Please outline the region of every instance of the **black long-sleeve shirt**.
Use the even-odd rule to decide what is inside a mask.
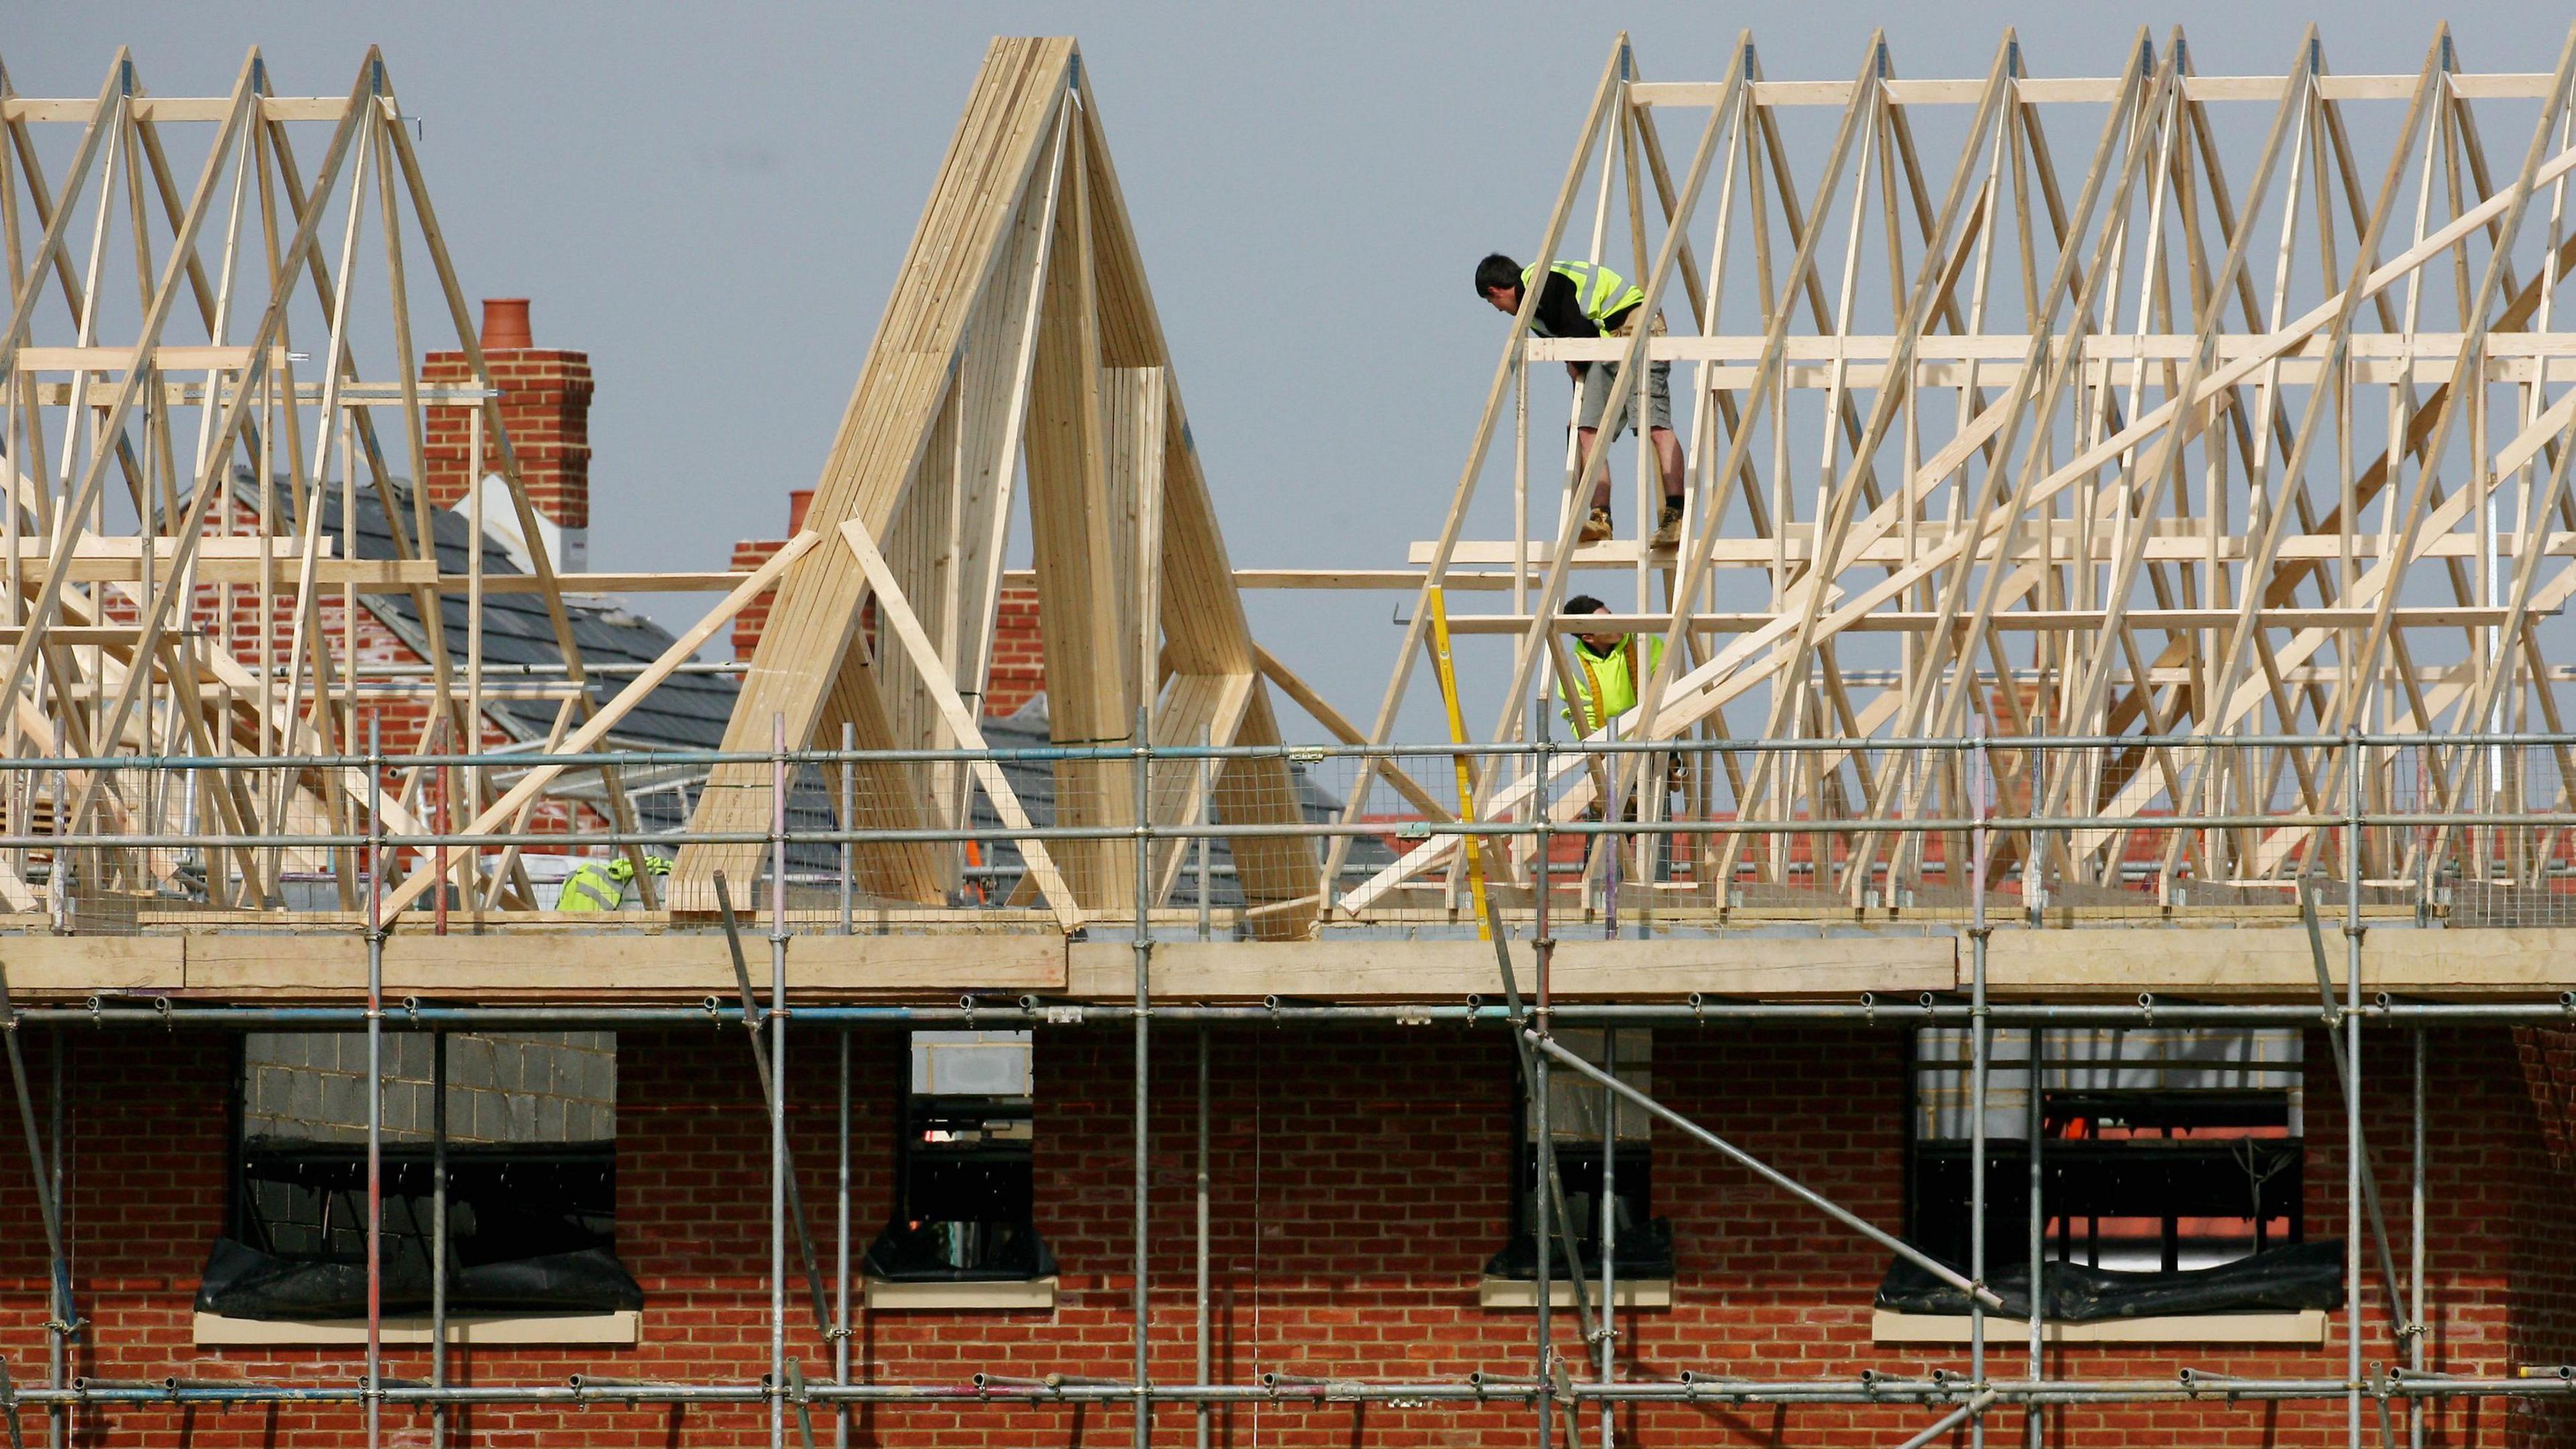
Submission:
[[[1531,328],[1537,335],[1553,338],[1589,338],[1607,335],[1582,309],[1579,284],[1559,271],[1550,270],[1541,289],[1538,304],[1533,314]],[[1614,327],[1627,315],[1625,309],[1606,320]]]

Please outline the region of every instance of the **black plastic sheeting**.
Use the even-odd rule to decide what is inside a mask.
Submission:
[[[245,1319],[345,1319],[367,1314],[367,1277],[363,1263],[285,1259],[229,1238],[215,1240],[195,1303],[198,1312]],[[451,1268],[447,1304],[452,1314],[598,1313],[641,1308],[643,1291],[610,1250],[597,1248]],[[426,1314],[431,1308],[432,1283],[424,1264],[413,1258],[388,1254],[383,1285],[384,1314]]]
[[[2044,1269],[2045,1319],[2070,1323],[2166,1316],[2338,1309],[2344,1301],[2344,1248],[2341,1240],[2317,1240],[2268,1250],[2217,1267],[2169,1272],[2118,1271],[2050,1261]],[[1917,1314],[1966,1315],[1969,1297],[1902,1257],[1893,1263],[1876,1296],[1877,1308]],[[1989,1285],[2003,1301],[2003,1316],[2028,1319],[2029,1271],[2018,1263],[1995,1274]]]

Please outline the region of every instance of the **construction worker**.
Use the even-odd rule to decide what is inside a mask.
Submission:
[[[1530,323],[1533,333],[1550,338],[1627,337],[1644,318],[1644,293],[1608,268],[1595,263],[1560,261],[1551,264]],[[1648,379],[1648,426],[1663,485],[1663,507],[1652,544],[1671,548],[1679,542],[1685,489],[1683,455],[1673,430],[1668,362],[1652,362]],[[1614,363],[1567,363],[1568,372],[1578,388],[1577,433],[1579,454],[1589,452],[1609,405]],[[1517,315],[1537,267],[1522,267],[1505,254],[1488,254],[1476,267],[1475,284],[1478,295],[1505,315]],[[1595,471],[1587,518],[1579,536],[1582,543],[1604,542],[1614,534],[1610,477],[1606,457]],[[1624,407],[1612,425],[1613,436],[1634,429],[1634,418]],[[1651,319],[1650,332],[1660,335],[1665,327],[1659,314]]]
[[[1576,634],[1572,651],[1572,679],[1560,679],[1560,693],[1569,705],[1562,713],[1582,735],[1590,735],[1636,706],[1641,685],[1663,656],[1664,640],[1659,636],[1650,637],[1641,645],[1637,635],[1603,632]],[[1560,611],[1566,615],[1605,615],[1612,612],[1603,601],[1587,594],[1567,600]]]
[[[1648,674],[1662,661],[1665,639],[1650,635],[1641,646],[1638,636],[1606,631],[1576,634],[1571,655],[1571,679],[1560,679],[1560,692],[1568,704],[1561,713],[1571,721],[1579,736],[1591,736],[1638,705],[1640,690]],[[1600,598],[1580,594],[1566,601],[1560,612],[1566,615],[1607,615],[1612,611]],[[1687,767],[1677,754],[1666,759],[1662,784],[1667,792],[1682,788]],[[1624,799],[1619,816],[1624,820],[1636,819],[1637,799],[1633,791]],[[1601,819],[1597,800],[1586,818]],[[1630,739],[1643,725],[1630,725]]]
[[[635,877],[636,869],[631,860],[621,856],[609,861],[587,860],[566,878],[561,889],[557,909],[568,912],[616,911],[622,907],[626,885]],[[668,859],[648,853],[645,857],[647,871],[656,876],[668,875],[670,868]]]

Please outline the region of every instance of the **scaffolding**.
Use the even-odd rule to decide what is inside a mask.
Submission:
[[[227,98],[155,98],[120,54],[94,102],[0,96],[12,324],[0,343],[9,748],[0,768],[0,1024],[47,1241],[49,1368],[41,1386],[0,1374],[0,1419],[40,1410],[62,1444],[85,1407],[294,1403],[357,1405],[377,1445],[387,1411],[493,1404],[759,1404],[772,1439],[850,1434],[852,1406],[1123,1407],[1144,1445],[1159,1411],[1238,1405],[1521,1405],[1540,1443],[1604,1441],[1618,1404],[1877,1404],[1921,1409],[1912,1445],[2081,1402],[2340,1401],[2354,1445],[2441,1400],[2576,1395],[2576,1366],[2440,1373],[2424,1342],[2428,1026],[2576,1022],[2554,947],[2468,1000],[2445,989],[2435,927],[2576,924],[2576,758],[2552,657],[2572,552],[2570,334],[2556,329],[2576,41],[2547,75],[2463,73],[2443,33],[2416,76],[2334,75],[2312,33],[2281,75],[2207,77],[2142,34],[2107,78],[2038,79],[2009,35],[1983,80],[1904,80],[1875,41],[1850,82],[1768,81],[1748,36],[1716,82],[1648,82],[1616,43],[1535,258],[1571,261],[1564,235],[1593,176],[1592,265],[1606,260],[1624,187],[1637,325],[1606,338],[1533,338],[1526,288],[1443,530],[1397,569],[1237,570],[1217,525],[1080,53],[1065,39],[994,43],[801,531],[759,569],[721,576],[492,575],[479,564],[484,487],[540,533],[384,61],[370,53],[345,99],[277,96],[255,51]],[[385,1035],[710,1022],[743,1030],[769,1122],[768,1372],[742,1381],[452,1382],[441,1298],[428,1383],[387,1377],[380,1306]],[[1188,1092],[1147,1075],[1156,1029],[1433,1020],[1510,1034],[1543,1163],[1530,1359],[1453,1380],[1214,1381],[1210,1348],[1207,1038],[1200,1036],[1194,1378],[1154,1380],[1148,1127]],[[1994,1029],[2144,1023],[2324,1028],[2346,1091],[2345,1364],[2274,1379],[2050,1377],[2037,1312],[2017,1364],[1983,1238]],[[1133,1371],[1107,1380],[1014,1363],[954,1383],[855,1377],[846,1190],[829,1285],[789,1165],[785,1063],[817,1030],[838,1037],[844,1162],[852,1030],[1001,1023],[1040,1032],[1126,1030],[1134,1047]],[[68,1372],[86,1323],[24,1038],[79,1028],[359,1032],[368,1039],[369,1348],[356,1383],[93,1382]],[[1641,1111],[1967,1296],[1971,1338],[1957,1368],[1921,1377],[1637,1377],[1617,1355],[1618,1283],[1581,1275],[1547,1116],[1556,1073]],[[1969,1033],[1975,1254],[1948,1265],[1568,1047],[1561,1028],[1714,1022],[1956,1027]],[[2221,919],[2297,933],[2297,972],[2211,998],[1996,999],[1988,960],[1998,938]],[[1915,997],[1788,987],[1667,993],[1565,976],[1579,934],[1623,964],[1670,940],[1739,947],[1781,920],[1951,939],[1966,971]],[[1557,522],[1530,495],[1533,363],[1583,364],[1619,407],[1645,412],[1655,364],[1690,370],[1678,543],[1650,537],[1661,458],[1638,441],[1633,538],[1583,542],[1581,494],[1617,438],[1570,436]],[[541,984],[531,1001],[393,995],[387,949],[438,957],[451,926],[535,941],[580,928],[639,954],[722,953],[731,997]],[[874,993],[798,985],[792,965],[876,933],[1106,945],[1129,953],[1124,990],[977,996],[936,978]],[[1418,596],[1375,724],[1357,727],[1250,634],[1244,587],[1393,589]],[[28,967],[97,937],[252,940],[364,961],[364,987],[275,1002],[213,987],[142,1000]],[[1172,993],[1157,953],[1220,934],[1255,951],[1363,940],[1491,953],[1474,992]],[[1054,714],[1045,748],[993,749],[979,710],[1016,491],[1029,518]],[[776,593],[721,751],[617,749],[617,728],[747,604]],[[632,673],[584,666],[565,594],[705,585],[725,599]],[[1565,634],[1604,629],[1665,639],[1633,712],[1551,739]],[[2365,1027],[2413,1037],[2409,1210],[2388,1212],[2361,1125]],[[526,853],[620,854],[639,867],[645,909],[600,922],[540,910]],[[423,480],[437,410],[465,413],[478,552],[465,575],[441,572]],[[485,598],[506,586],[542,597],[561,663],[512,671],[483,660]],[[1465,730],[1450,633],[1512,640],[1502,716],[1484,741]],[[467,365],[462,384],[423,382],[403,280],[426,257]],[[367,592],[405,595],[434,637],[418,665],[362,659],[354,626]],[[1401,744],[1394,733],[1417,657],[1432,638],[1452,738]],[[1477,490],[1508,416],[1514,441],[1511,539],[1468,540]],[[556,704],[543,741],[496,757],[477,722],[513,688]],[[706,781],[686,824],[647,830],[627,784],[677,770]],[[2250,186],[2219,166],[2229,103],[2271,107]],[[2528,151],[2499,184],[2477,118],[2537,103]],[[2079,185],[2054,170],[2050,117],[2103,112]],[[128,241],[138,258],[134,327],[107,344],[106,268]],[[1629,576],[1629,612],[1564,613],[1578,569]],[[214,127],[203,171],[183,196],[163,130]],[[1655,127],[1664,110],[1707,112],[1688,166],[1672,168]],[[1818,117],[1835,123],[1821,176],[1802,194],[1787,158]],[[2407,1366],[2364,1370],[2365,1281]],[[2369,931],[2415,933],[2406,986],[2366,962]],[[395,558],[357,556],[360,489],[388,520]],[[1925,174],[1916,117],[1960,143],[1948,180]],[[1286,745],[1274,688],[1341,743]],[[48,176],[34,127],[79,125],[69,164]],[[384,738],[389,703],[431,700],[413,739]],[[654,899],[645,847],[677,849],[670,901]],[[330,128],[309,186],[288,136]],[[2346,119],[2367,102],[2405,105],[2392,133]],[[468,622],[461,655],[436,637],[451,602]],[[1690,323],[1651,326],[1678,278]],[[1504,614],[1449,613],[1468,594],[1510,598]],[[327,906],[287,899],[289,874],[326,886]],[[2360,143],[2390,141],[2374,195]]]
[[[1067,1012],[1061,996],[868,1002],[791,1000],[790,953],[862,931],[865,918],[853,908],[798,911],[787,904],[796,846],[827,846],[844,862],[835,885],[843,903],[854,901],[848,849],[877,841],[880,834],[857,822],[803,833],[788,827],[786,805],[799,769],[923,763],[917,751],[870,758],[845,752],[775,750],[765,757],[717,756],[706,763],[768,770],[771,805],[761,908],[719,884],[720,933],[741,987],[738,1000],[675,1004],[457,1004],[387,997],[384,949],[393,927],[383,908],[386,886],[401,876],[400,856],[499,849],[535,838],[472,834],[397,834],[382,824],[356,834],[292,837],[297,848],[349,850],[356,857],[367,911],[359,930],[366,972],[363,1001],[254,1005],[214,998],[138,1003],[102,994],[77,1003],[31,1004],[10,998],[6,970],[0,970],[0,1004],[21,1132],[32,1165],[50,1258],[48,1322],[58,1349],[45,1385],[0,1378],[0,1411],[45,1411],[61,1436],[83,1406],[338,1403],[363,1407],[370,1444],[381,1442],[385,1409],[439,1410],[469,1404],[766,1404],[773,1442],[820,1433],[816,1416],[829,1416],[836,1441],[846,1442],[850,1410],[859,1405],[1016,1406],[1125,1406],[1135,1411],[1137,1443],[1146,1442],[1157,1407],[1189,1408],[1204,1425],[1212,1408],[1232,1403],[1311,1408],[1366,1402],[1432,1405],[1526,1404],[1542,1443],[1584,1443],[1586,1415],[1629,1403],[1917,1405],[1933,1417],[1911,1443],[1925,1443],[1964,1423],[1982,1428],[1996,1414],[2018,1409],[2033,1433],[2049,1406],[2111,1402],[2342,1400],[2357,1444],[2374,1416],[2384,1432],[2398,1413],[2420,1434],[2424,1404],[2456,1396],[2550,1398],[2576,1393],[2576,1369],[2520,1364],[2511,1376],[2474,1377],[2433,1371],[2418,1327],[2430,1247],[2424,1233],[2429,1122],[2422,1031],[2433,1025],[2464,1022],[2567,1026],[2576,1000],[2550,977],[2521,992],[2470,1000],[2409,999],[2364,989],[2363,938],[2375,918],[2386,931],[2431,924],[2443,905],[2375,898],[2358,865],[2371,857],[2373,835],[2464,839],[2475,831],[2550,841],[2576,827],[2576,812],[2374,811],[2352,790],[2342,812],[2288,823],[2335,839],[2329,858],[2343,866],[2339,877],[2321,870],[2297,877],[2286,917],[2303,925],[2313,965],[2313,992],[2305,1001],[2280,991],[2252,1001],[2171,1000],[2144,993],[2127,1002],[1992,999],[1985,961],[1999,923],[1988,914],[1988,896],[2009,900],[2009,892],[1972,890],[1962,931],[1969,969],[1964,991],[1923,994],[1918,1000],[1747,998],[1648,999],[1617,992],[1568,1000],[1559,995],[1552,965],[1571,915],[1574,930],[1619,931],[1615,914],[1581,912],[1588,887],[1576,871],[1530,897],[1527,913],[1512,917],[1489,895],[1481,925],[1493,960],[1495,996],[1437,1000],[1222,1003],[1178,1001],[1152,990],[1156,947],[1199,938],[1212,928],[1151,910],[1141,893],[1130,917],[1135,992],[1125,1002],[1093,1001]],[[593,1028],[710,1022],[745,1030],[769,1125],[769,1372],[757,1382],[651,1382],[578,1375],[565,1382],[455,1384],[445,1379],[445,1297],[433,1299],[432,1377],[427,1383],[391,1383],[382,1373],[381,1242],[371,1241],[368,1373],[355,1384],[232,1383],[184,1380],[134,1383],[67,1378],[68,1345],[98,1332],[80,1313],[57,1176],[46,1167],[65,1142],[41,1128],[22,1043],[30,1033],[111,1027],[240,1031],[364,1031],[371,1082],[367,1121],[371,1237],[380,1233],[385,1041],[388,1033],[507,1028]],[[1970,1043],[1973,1220],[1982,1223],[1988,1171],[1984,1140],[1991,1033],[1998,1027],[2097,1027],[2137,1024],[2313,1027],[2330,1033],[2344,1091],[2348,1210],[2345,1281],[2354,1290],[2367,1278],[2385,1288],[2382,1310],[2391,1341],[2405,1345],[2410,1362],[2400,1371],[2364,1372],[2361,1362],[2365,1310],[2360,1292],[2347,1290],[2342,1311],[2350,1357],[2343,1374],[2267,1379],[2179,1377],[2065,1379],[2048,1376],[2039,1322],[2027,1322],[2029,1358],[2016,1374],[1999,1365],[2017,1347],[1988,1332],[2003,1301],[1986,1282],[1984,1232],[1974,1234],[1975,1256],[1964,1273],[1674,1109],[1559,1038],[1566,1027],[1713,1023],[1861,1023],[1895,1031],[1935,1025],[1967,1029]],[[1531,1373],[1478,1373],[1453,1381],[1295,1380],[1267,1374],[1257,1383],[1214,1382],[1209,1375],[1207,1090],[1205,1026],[1231,1021],[1286,1027],[1363,1022],[1432,1022],[1493,1026],[1519,1045],[1546,1188],[1535,1200],[1539,1237]],[[890,1383],[854,1378],[850,1357],[850,1204],[845,1189],[835,1208],[834,1281],[827,1282],[806,1209],[794,1194],[785,1092],[791,1018],[804,1033],[837,1038],[841,1052],[838,1152],[849,1152],[848,1033],[859,1029],[1010,1026],[1033,1031],[1127,1029],[1135,1045],[1134,1377],[1121,1381],[1034,1372],[1039,1366],[1011,1362],[958,1383]],[[1626,1371],[1615,1352],[1618,1303],[1614,1256],[1605,1253],[1598,1280],[1576,1273],[1570,1326],[1550,1287],[1560,1263],[1578,1264],[1548,1122],[1551,1074],[1559,1071],[1657,1118],[1698,1146],[1723,1155],[1810,1212],[1874,1243],[1968,1296],[1971,1332],[1963,1371],[1910,1379],[1867,1374],[1852,1380],[1814,1376],[1641,1378]],[[1195,1349],[1201,1369],[1192,1383],[1156,1382],[1145,1372],[1153,1342],[1147,1208],[1154,1191],[1145,1145],[1154,1112],[1180,1111],[1189,1091],[1148,1080],[1145,1067],[1157,1028],[1199,1028],[1198,1130]],[[2038,850],[2050,835],[2083,831],[2089,819],[2043,815],[2029,796],[2016,803],[1995,790],[1992,741],[1915,741],[1909,748],[1945,756],[1972,784],[1959,820],[1863,822],[1863,831],[1958,831],[1968,838],[1966,855],[1947,857],[1972,872],[1993,869],[1999,840],[2017,839]],[[2359,1110],[2365,1026],[2412,1037],[2411,1162],[2404,1217],[2384,1209]],[[120,758],[122,766],[181,776],[244,769],[346,774],[367,797],[410,770],[448,766],[465,757],[393,757],[373,750],[361,756],[290,756],[244,764],[236,758]],[[1503,847],[1526,841],[1543,854],[1552,838],[1670,837],[1689,829],[1757,839],[1785,827],[1773,822],[1556,821],[1542,812],[1530,820],[1460,827]],[[1286,764],[1290,747],[1206,746],[1166,750],[1136,745],[1055,749],[1046,763],[1097,764],[1113,758],[1133,769],[1144,791],[1159,772],[1190,774],[1261,751]],[[2389,753],[2456,744],[2445,737],[2356,735],[2225,742],[2223,748],[2298,748],[2351,755],[2344,777],[2365,779]],[[5,848],[207,851],[287,843],[286,839],[201,840],[185,834],[89,836],[69,832],[0,839]],[[1345,827],[1328,821],[1311,824],[1201,824],[1177,832],[1174,843],[1294,834],[1326,841],[1344,837]],[[1857,740],[1779,744],[1739,743],[1705,748],[1754,760],[1817,748],[1857,749]],[[1451,747],[1461,759],[1486,758],[1518,769],[1536,768],[1543,743],[1497,755],[1497,747]],[[2549,753],[2576,743],[2564,736],[2488,737],[2479,746]],[[2113,747],[2100,739],[2034,738],[2015,742],[2024,749],[2079,754]],[[1115,827],[1051,825],[1031,828],[1043,840],[1121,839]],[[2244,817],[2178,815],[2157,823],[2174,833],[2236,828]],[[1362,762],[1374,753],[1365,746],[1319,751],[1299,747],[1298,758]],[[960,765],[1003,763],[989,752],[944,752],[937,757]],[[2342,957],[2329,946],[2326,918],[2339,896]],[[764,924],[769,970],[764,994],[752,965]],[[1023,832],[987,828],[935,833],[999,841]],[[831,1360],[829,1377],[807,1377],[802,1356],[811,1351]],[[2024,921],[2007,912],[2004,930],[2051,930],[2043,915]],[[634,759],[602,756],[577,761],[580,768],[609,769]],[[1638,742],[1601,747],[1609,756],[1661,746]],[[2041,1195],[2031,1196],[2031,1232],[2047,1217]],[[623,844],[617,832],[601,831],[590,845]],[[20,761],[0,769],[51,769],[56,763]],[[809,1311],[815,1332],[811,1344],[799,1342]],[[1130,832],[1132,839],[1159,844],[1156,833]],[[2451,855],[2466,861],[2469,848],[2454,844]],[[435,1435],[449,1443],[443,1413]]]

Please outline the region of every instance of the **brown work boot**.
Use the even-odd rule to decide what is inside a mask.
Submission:
[[[1578,538],[1580,544],[1590,544],[1603,542],[1613,538],[1615,527],[1611,512],[1607,507],[1596,507],[1591,510]]]
[[[1680,542],[1684,512],[1682,505],[1674,501],[1667,501],[1661,513],[1658,526],[1652,540],[1652,545],[1657,548],[1677,547]]]

